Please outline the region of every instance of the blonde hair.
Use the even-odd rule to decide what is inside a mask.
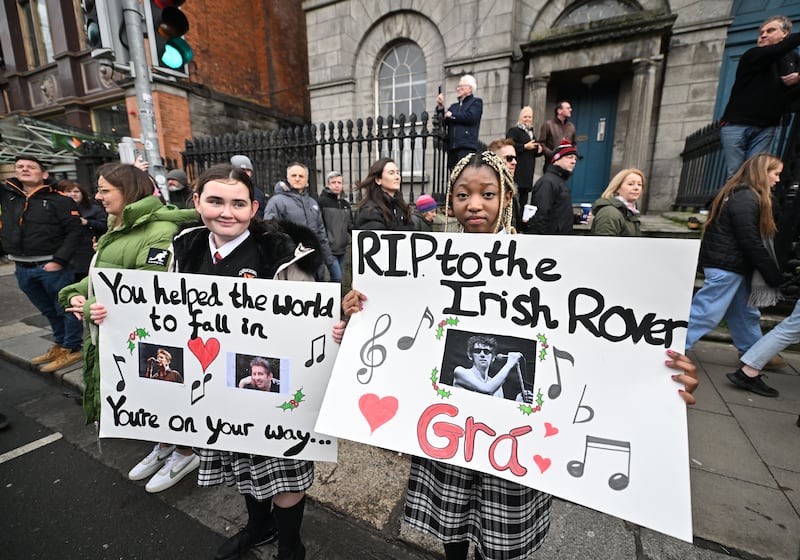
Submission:
[[[737,171],[720,190],[713,201],[706,227],[719,217],[725,202],[736,188],[742,185],[747,187],[756,194],[760,204],[760,211],[759,228],[762,237],[767,238],[774,237],[777,230],[772,211],[771,186],[769,176],[770,172],[783,165],[781,160],[772,154],[758,154],[747,159]]]
[[[601,195],[601,198],[606,199],[613,199],[617,194],[618,190],[627,176],[630,174],[636,174],[641,178],[642,184],[642,192],[644,191],[645,183],[645,175],[641,170],[634,168],[626,168],[617,173],[611,180],[606,188]]]
[[[445,213],[446,217],[445,230],[449,232],[452,189],[457,180],[467,167],[478,167],[486,166],[491,167],[498,177],[500,185],[500,207],[493,231],[495,233],[504,228],[509,233],[516,233],[513,223],[513,196],[515,192],[513,179],[505,162],[491,151],[485,151],[480,154],[469,154],[460,160],[454,167],[450,175],[447,188]],[[459,224],[458,232],[463,232],[463,225]],[[509,202],[503,206],[508,196]]]

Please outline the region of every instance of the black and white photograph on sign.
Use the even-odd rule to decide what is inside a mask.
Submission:
[[[177,347],[165,346],[143,343],[139,343],[139,376],[145,378],[178,383],[183,383],[183,349]]]
[[[537,347],[537,341],[508,336],[503,336],[448,329],[446,337],[443,361],[440,371],[439,383],[514,401],[532,403],[535,395],[534,389]]]
[[[286,392],[281,390],[281,359],[277,358],[240,354],[229,354],[228,364],[233,366],[228,372],[228,385],[234,388],[275,393]]]

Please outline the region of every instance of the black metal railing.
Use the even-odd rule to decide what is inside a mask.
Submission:
[[[309,184],[315,193],[325,182],[326,175],[333,170],[342,173],[346,187],[351,188],[365,177],[371,164],[381,157],[392,157],[400,169],[403,181],[403,192],[407,200],[413,201],[418,194],[429,193],[443,200],[446,190],[446,165],[442,135],[437,118],[429,118],[428,113],[424,112],[418,117],[414,114],[340,121],[299,127],[195,138],[186,141],[186,151],[182,153],[184,167],[190,179],[194,179],[207,168],[216,163],[229,161],[231,156],[238,154],[249,156],[254,168],[254,183],[271,194],[274,183],[285,179],[287,165],[296,160],[309,166]],[[356,198],[350,189],[350,200]]]
[[[683,162],[678,193],[673,206],[678,209],[697,209],[705,207],[726,181],[726,169],[720,139],[720,126],[718,122],[706,126],[688,136],[681,157]],[[789,185],[796,183],[800,178],[795,170],[800,164],[799,155],[794,147],[800,131],[800,120],[797,113],[786,113],[777,129],[773,146],[775,154],[783,160],[785,169],[782,179],[782,184]]]

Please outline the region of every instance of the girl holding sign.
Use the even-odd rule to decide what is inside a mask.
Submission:
[[[476,558],[523,560],[541,545],[549,529],[551,502],[551,495],[490,475],[421,457],[413,457],[405,505],[405,522],[442,540],[447,560],[466,560],[471,541],[474,545]],[[459,225],[459,231],[467,233],[510,234],[515,233],[512,223],[513,180],[504,162],[491,152],[467,155],[454,168],[449,180],[447,200]],[[695,403],[692,394],[697,385],[696,368],[688,358],[669,349],[666,365],[680,371],[673,378],[685,386],[679,394],[687,404]],[[346,317],[362,309],[367,297],[353,289],[343,300],[343,309]],[[334,340],[341,341],[345,323],[340,322],[334,332]]]
[[[208,169],[198,180],[193,200],[204,225],[184,229],[174,238],[175,270],[181,272],[237,277],[313,281],[315,272],[322,263],[320,247],[315,234],[306,227],[286,222],[253,220],[259,206],[254,197],[254,188],[248,175],[241,169],[228,164],[219,164]],[[305,491],[313,484],[314,462],[204,449],[199,449],[201,459],[198,483],[201,487],[224,483],[235,485],[244,498],[248,513],[248,524],[223,544],[215,555],[215,560],[234,560],[253,547],[278,540],[278,560],[302,560],[305,556],[305,549],[300,539],[300,529],[304,511]]]

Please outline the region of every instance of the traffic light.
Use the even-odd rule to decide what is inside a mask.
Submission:
[[[193,53],[189,44],[183,39],[183,35],[189,30],[189,21],[179,7],[186,0],[150,0],[149,5],[148,20],[151,54],[153,66],[160,69],[176,75],[185,76],[184,67],[191,61]]]
[[[92,58],[109,59],[123,65],[128,63],[129,57],[127,36],[123,17],[122,0],[82,0],[87,42],[92,50],[91,54]]]

